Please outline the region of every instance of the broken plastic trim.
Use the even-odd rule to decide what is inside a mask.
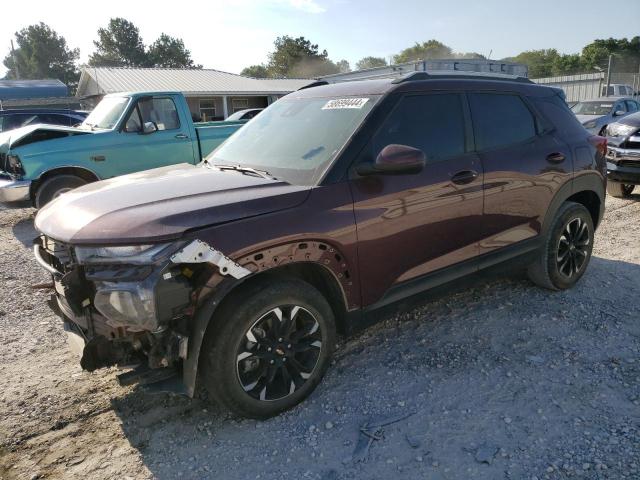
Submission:
[[[218,267],[221,275],[230,275],[237,279],[243,278],[251,273],[251,271],[239,265],[227,257],[221,252],[213,248],[206,243],[200,240],[194,240],[178,252],[171,256],[171,261],[176,264],[185,263],[210,263]]]

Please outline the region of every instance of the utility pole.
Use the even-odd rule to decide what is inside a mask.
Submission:
[[[609,95],[609,89],[611,82],[611,77],[612,59],[613,55],[611,54],[610,53],[608,61],[607,76],[607,83],[605,95],[607,98]]]
[[[20,75],[16,57],[15,52],[13,40],[11,40],[11,53],[14,65],[14,67],[15,75],[17,80],[20,80]]]

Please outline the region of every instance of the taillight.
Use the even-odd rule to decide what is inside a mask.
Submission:
[[[598,135],[594,135],[589,137],[588,142],[596,148],[597,152],[604,157],[607,152],[607,138]]]

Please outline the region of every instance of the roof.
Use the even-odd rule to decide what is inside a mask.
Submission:
[[[303,98],[364,95],[380,95],[395,91],[407,92],[446,89],[455,89],[466,90],[470,89],[491,91],[496,90],[504,90],[517,91],[536,96],[547,96],[557,89],[536,84],[522,77],[510,75],[479,72],[454,72],[450,71],[434,72],[411,72],[400,77],[357,80],[352,80],[335,83],[329,83],[301,90],[292,94],[292,98]]]
[[[62,81],[51,79],[44,79],[42,80],[0,80],[0,100],[23,99],[55,97],[66,97],[68,94],[68,88]]]
[[[315,81],[311,79],[257,79],[211,69],[144,68],[104,67],[84,67],[82,72],[77,95],[82,97],[127,91],[179,91],[186,95],[237,94],[253,94],[270,95],[287,94]]]

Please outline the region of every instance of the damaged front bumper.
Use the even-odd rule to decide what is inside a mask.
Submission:
[[[30,200],[30,193],[31,181],[14,179],[8,176],[3,176],[0,171],[0,202],[12,206],[20,206],[29,202]]]
[[[251,273],[199,240],[174,244],[158,250],[158,254],[144,259],[134,256],[116,259],[103,259],[94,263],[78,261],[77,249],[42,236],[35,240],[34,254],[39,264],[52,274],[55,291],[49,302],[52,309],[62,318],[72,349],[81,353],[81,367],[90,371],[109,365],[139,364],[144,369],[162,369],[176,371],[188,355],[191,320],[195,313],[199,289],[215,271],[221,275],[241,278]],[[164,377],[155,373],[154,378]]]

